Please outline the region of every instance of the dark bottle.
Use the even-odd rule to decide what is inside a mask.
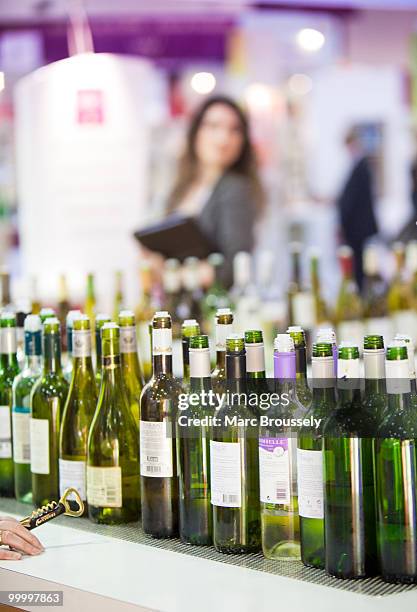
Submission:
[[[219,552],[231,554],[258,552],[261,543],[260,520],[258,438],[258,419],[242,400],[242,394],[247,394],[246,375],[246,355],[243,335],[231,334],[226,341],[226,379],[229,402],[221,407],[217,415],[218,422],[213,426],[213,438],[210,444],[211,478],[211,502],[213,506],[213,538],[215,547]]]
[[[362,404],[359,375],[359,348],[354,344],[342,343],[339,348],[338,375],[338,400],[336,408],[326,421],[323,432],[324,440],[324,467],[325,489],[324,519],[325,527],[325,568],[328,574],[340,578],[360,578],[376,575],[378,571],[376,545],[374,485],[372,452],[373,448],[373,436],[377,426],[375,414],[368,412]]]
[[[140,405],[140,462],[141,484],[142,524],[145,533],[157,538],[178,537],[178,479],[176,461],[176,444],[174,434],[179,388],[172,374],[172,328],[171,317],[167,311],[155,313],[152,324],[153,375],[142,391]]]
[[[306,566],[320,568],[324,568],[324,505],[323,494],[324,490],[323,473],[323,428],[324,422],[336,405],[334,367],[332,348],[331,343],[317,343],[313,346],[312,361],[312,376],[313,396],[310,408],[306,415],[306,419],[310,417],[318,420],[318,426],[312,425],[302,427],[298,435],[297,464],[298,490],[298,505],[300,522],[301,560]]]
[[[408,375],[407,348],[405,343],[397,341],[387,347],[386,362],[387,388],[387,404],[386,417],[379,428],[375,441],[375,459],[378,550],[381,574],[384,581],[398,583],[417,583],[417,487],[416,483],[417,465],[416,447],[417,431],[417,419],[415,409],[411,406],[410,393],[410,383]]]
[[[190,339],[190,398],[195,395],[196,399],[185,407],[179,406],[177,422],[177,441],[179,484],[179,501],[180,533],[181,540],[185,543],[196,545],[210,545],[212,541],[212,509],[210,501],[210,472],[209,434],[211,430],[210,421],[214,411],[214,407],[209,400],[211,388],[210,365],[210,356],[208,336],[196,335]]]

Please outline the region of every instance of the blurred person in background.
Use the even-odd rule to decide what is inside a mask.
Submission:
[[[219,96],[207,99],[192,117],[188,132],[185,151],[180,161],[177,178],[168,201],[168,212],[195,217],[200,229],[225,257],[222,280],[228,288],[233,282],[232,273],[233,256],[240,251],[252,251],[254,244],[254,225],[264,207],[264,195],[258,174],[255,152],[250,139],[248,119],[237,103],[227,97]]]
[[[345,143],[351,159],[351,165],[348,177],[338,198],[337,203],[342,237],[342,241],[354,250],[354,259],[355,277],[359,287],[362,288],[363,276],[363,267],[362,258],[364,245],[367,239],[378,231],[374,210],[374,204],[373,181],[371,165],[365,153],[357,131],[351,127],[345,138]]]

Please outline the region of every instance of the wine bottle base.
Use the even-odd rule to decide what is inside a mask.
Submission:
[[[255,553],[259,552],[260,548],[258,547],[232,546],[224,545],[226,546],[220,546],[215,544],[215,549],[219,552],[223,554],[246,554]]]
[[[211,537],[194,537],[182,536],[181,534],[180,538],[182,543],[187,545],[198,546],[212,546],[213,542]]]

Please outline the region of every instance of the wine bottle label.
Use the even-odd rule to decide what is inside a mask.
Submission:
[[[99,467],[87,466],[87,500],[89,505],[99,507],[122,508],[122,470],[120,466],[112,467]]]
[[[246,346],[246,356],[247,372],[261,372],[265,371],[264,343],[249,343],[244,346]]]
[[[233,508],[241,508],[241,452],[240,443],[235,443],[210,441],[211,488],[211,504],[217,506]]]
[[[324,519],[324,497],[323,492],[324,488],[323,477],[323,455],[322,451],[314,451],[297,449],[297,465],[298,495],[299,515],[305,518],[311,518]]]
[[[290,504],[291,495],[290,453],[292,440],[287,438],[279,438],[263,437],[259,439],[259,463],[260,485],[260,498],[262,502],[285,505]]]
[[[152,337],[153,355],[168,355],[172,354],[172,329],[165,328],[161,329],[152,329]]]
[[[60,495],[62,496],[67,488],[71,487],[77,490],[82,500],[86,500],[86,461],[69,460],[59,459],[59,477]],[[72,492],[68,499],[70,500],[75,499],[75,495]]]
[[[10,408],[7,404],[6,406],[0,406],[0,459],[7,459],[12,458],[12,448],[11,433],[10,412]]]
[[[385,349],[364,349],[363,353],[365,378],[368,379],[385,379]]]
[[[133,326],[129,326],[125,327],[120,327],[120,353],[132,353],[137,352],[137,347],[136,328]]]
[[[337,334],[338,342],[352,342],[358,346],[360,351],[363,345],[364,329],[364,325],[362,321],[358,320],[351,321],[342,321],[338,326],[337,330]]]
[[[299,325],[305,329],[309,330],[313,329],[315,322],[315,314],[314,299],[312,293],[308,292],[297,292],[292,299],[292,307],[294,324]]]
[[[91,357],[91,341],[92,337],[91,335],[91,331],[87,330],[78,330],[73,332],[72,354],[74,358],[81,357]]]
[[[172,439],[168,434],[166,421],[160,422],[156,422],[140,421],[140,473],[142,476],[155,477],[173,477],[173,458]]]
[[[193,378],[201,378],[210,377],[210,349],[190,349],[190,376]]]
[[[30,436],[31,472],[33,473],[46,475],[50,473],[49,450],[49,421],[45,419],[30,418]]]
[[[26,407],[20,407],[14,406],[12,412],[13,436],[13,458],[15,463],[22,464],[30,464],[30,408]]]

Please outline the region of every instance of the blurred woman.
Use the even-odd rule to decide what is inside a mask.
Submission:
[[[232,285],[233,257],[239,251],[252,251],[254,244],[254,225],[264,206],[264,196],[258,175],[254,151],[250,139],[248,121],[246,115],[234,101],[226,97],[218,96],[206,100],[193,117],[190,124],[185,151],[180,163],[177,179],[169,200],[168,211],[194,217],[205,235],[225,257],[225,264],[223,270],[223,280],[226,286]]]

